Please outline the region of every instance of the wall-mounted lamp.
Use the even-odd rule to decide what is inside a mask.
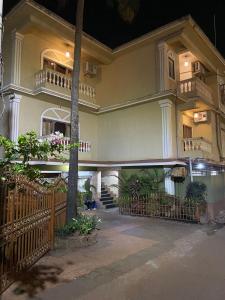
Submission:
[[[189,66],[189,62],[187,61],[184,62],[184,67],[188,67]]]
[[[70,52],[68,50],[65,52],[65,56],[68,58],[70,58]]]

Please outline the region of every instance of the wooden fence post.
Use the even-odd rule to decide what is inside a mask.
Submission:
[[[51,207],[50,224],[50,235],[51,249],[55,248],[54,247],[55,233],[55,191],[54,188],[51,194]]]

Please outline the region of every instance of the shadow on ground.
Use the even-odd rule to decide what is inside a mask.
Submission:
[[[38,265],[37,265],[28,270],[14,276],[15,283],[15,287],[12,292],[16,295],[21,295],[23,294],[28,296],[31,298],[36,296],[39,292],[44,290],[46,289],[48,284],[50,283],[55,284],[59,282],[59,276],[62,272],[63,271],[60,267],[56,266]]]

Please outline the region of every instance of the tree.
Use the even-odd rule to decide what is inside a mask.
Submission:
[[[78,108],[79,94],[79,86],[80,64],[81,50],[82,32],[83,26],[84,4],[84,0],[77,0],[76,17],[75,43],[74,54],[74,59],[72,80],[71,99],[71,143],[76,144],[79,139],[79,112]],[[69,168],[68,184],[67,207],[67,211],[66,216],[67,222],[71,221],[73,217],[77,216],[77,201],[78,193],[77,189],[78,177],[78,147],[71,147],[70,151]],[[117,7],[118,11],[120,15],[126,22],[131,23],[137,12],[139,7],[139,0],[107,0],[108,4],[109,4],[113,7]],[[64,0],[59,1],[60,5],[65,5],[66,1]]]
[[[76,20],[75,41],[74,54],[73,75],[72,79],[71,100],[71,132],[70,141],[72,144],[79,142],[79,112],[78,108],[79,94],[79,82],[80,68],[81,46],[82,36],[83,22],[84,0],[78,0],[76,14]],[[68,184],[67,205],[67,209],[66,216],[67,222],[71,221],[73,217],[77,216],[77,200],[78,192],[77,194],[78,172],[78,147],[71,147],[70,151],[69,168]]]

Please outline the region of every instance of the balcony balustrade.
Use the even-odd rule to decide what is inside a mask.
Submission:
[[[72,77],[50,69],[44,68],[46,69],[41,70],[35,74],[35,89],[37,90],[40,88],[47,88],[57,92],[63,93],[67,95],[70,95],[71,91],[72,81]],[[79,96],[90,102],[95,103],[96,95],[96,93],[95,88],[85,83],[81,82],[79,84]]]
[[[199,151],[210,153],[212,152],[212,147],[211,143],[206,140],[202,137],[198,137],[196,138],[187,138],[183,139],[184,151],[185,152],[189,152],[189,151],[193,152],[193,154],[198,152]]]
[[[57,143],[63,145],[63,150],[64,154],[68,154],[69,151],[70,139],[69,137],[61,137],[60,135],[56,134],[49,134],[51,135],[41,136],[40,138],[41,140],[45,140]],[[81,152],[90,152],[91,150],[91,146],[90,142],[81,140],[79,142],[79,146],[78,151]]]
[[[212,103],[212,92],[209,86],[208,86],[201,80],[197,77],[192,77],[192,78],[178,82],[178,94],[183,97],[188,98],[201,98],[201,99],[206,101]]]

